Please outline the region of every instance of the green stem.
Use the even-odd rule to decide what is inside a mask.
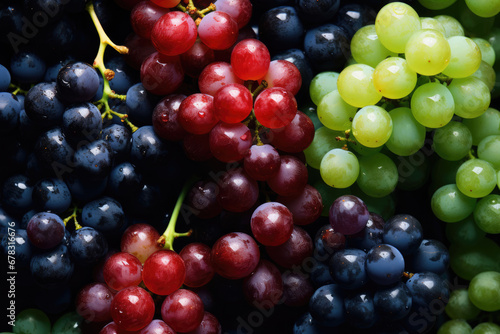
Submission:
[[[473,153],[473,152],[472,148],[471,150],[469,150],[468,154],[468,158],[469,160],[476,159],[476,158]]]
[[[11,94],[15,95],[19,94],[26,95],[28,91],[27,90],[23,90],[21,87],[11,83],[10,85],[9,83],[9,88],[14,90]]]
[[[71,214],[63,220],[64,225],[67,226],[67,222],[68,223],[72,220],[74,221],[75,231],[83,227],[78,223],[77,216],[78,212],[82,210],[78,209],[77,205],[74,205],[72,209],[71,210]]]
[[[165,249],[172,250],[173,252],[173,243],[175,238],[179,237],[190,236],[192,233],[192,229],[184,233],[179,233],[175,231],[177,220],[184,200],[194,181],[194,176],[187,181],[185,183],[177,200],[170,219],[167,227],[163,234],[160,237],[157,242],[159,244]]]
[[[264,80],[262,80],[261,84],[251,93],[252,95],[252,97],[254,97],[260,93],[260,92],[268,87],[268,83]]]

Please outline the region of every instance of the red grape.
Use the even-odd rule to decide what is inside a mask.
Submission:
[[[189,14],[179,11],[171,11],[162,16],[155,24],[151,33],[151,40],[156,49],[162,54],[170,56],[180,55],[190,49],[196,41],[197,33],[197,28],[195,23]]]
[[[183,141],[183,147],[187,157],[194,161],[204,161],[208,160],[213,157],[213,155],[210,149],[209,142],[209,134],[204,134],[200,135],[190,134],[188,133],[185,137]]]
[[[211,181],[199,181],[192,187],[186,198],[186,202],[189,207],[197,217],[204,219],[212,218],[218,215],[223,210],[217,201],[218,186],[215,182]]]
[[[313,249],[313,243],[311,238],[305,230],[295,225],[291,237],[284,244],[277,246],[266,246],[266,250],[271,259],[280,266],[290,269],[294,266],[301,266],[305,260],[312,255]]]
[[[274,176],[267,180],[267,182],[271,189],[279,195],[284,196],[297,196],[302,192],[307,183],[308,177],[307,167],[297,158],[289,155],[283,155],[281,159],[280,167],[278,173]]]
[[[143,264],[149,256],[155,252],[162,249],[157,242],[160,236],[156,229],[150,225],[146,224],[134,224],[126,229],[121,240],[121,251],[129,253],[133,255],[141,261]]]
[[[236,168],[238,169],[231,170],[225,173],[219,184],[220,190],[217,199],[224,210],[235,212],[243,212],[250,209],[257,201],[259,193],[257,182],[253,179],[250,178],[242,168]]]
[[[250,20],[252,13],[252,4],[250,0],[217,0],[215,3],[217,10],[227,13],[237,22],[239,29],[243,28]]]
[[[274,147],[268,144],[262,145],[252,145],[244,158],[244,168],[248,175],[256,180],[261,181],[267,180],[278,173],[281,159],[279,154]]]
[[[161,315],[163,320],[173,329],[177,332],[183,332],[183,333],[191,331],[197,328],[200,324],[204,316],[204,306],[197,294],[189,290],[183,289],[179,289],[166,297],[161,307]]]
[[[238,23],[228,14],[221,11],[215,11],[208,14],[203,18],[198,26],[198,34],[201,41],[213,50],[223,50],[229,48],[236,42],[238,35]]]
[[[244,80],[257,80],[262,78],[267,73],[270,62],[270,54],[265,44],[256,39],[246,39],[236,44],[231,54],[231,65],[233,68],[235,74],[240,78]]]
[[[216,241],[212,248],[212,263],[215,270],[218,274],[225,278],[232,279],[239,279],[247,276],[252,273],[259,263],[260,255],[259,247],[252,237],[247,234],[240,232],[233,232],[223,236]]]
[[[156,52],[156,50],[150,40],[141,37],[134,33],[130,33],[123,44],[129,49],[128,53],[123,55],[125,60],[128,65],[137,70],[140,70],[143,62],[147,57]]]
[[[76,312],[86,320],[90,322],[103,322],[112,320],[110,311],[113,298],[113,293],[109,288],[109,287],[102,283],[91,283],[82,288],[78,294],[75,301],[76,307]]]
[[[182,127],[187,131],[194,134],[204,134],[209,133],[212,128],[217,124],[218,120],[215,114],[214,109],[213,97],[207,94],[197,93],[189,96],[182,101],[179,110],[178,120]]]
[[[130,17],[131,25],[136,34],[144,38],[149,39],[151,38],[151,34],[153,27],[160,17],[169,12],[169,10],[163,7],[159,6],[154,3],[150,1],[141,1],[131,10]]]
[[[99,333],[100,334],[140,334],[140,332],[136,331],[126,331],[119,328],[115,322],[110,322],[104,327],[103,327]]]
[[[180,0],[149,0],[156,4],[165,8],[172,8],[176,6],[180,3]]]
[[[267,202],[256,208],[251,217],[251,226],[252,232],[256,240],[266,246],[275,246],[285,243],[290,237],[293,230],[293,219],[292,214],[287,207],[282,204],[275,202]]]
[[[268,71],[262,79],[268,83],[268,87],[280,87],[286,89],[294,95],[298,93],[301,87],[302,81],[300,72],[296,66],[292,63],[286,60],[274,60],[270,62]]]
[[[217,61],[221,61],[229,63],[230,62],[232,50],[233,50],[235,45],[239,42],[246,39],[256,39],[257,37],[256,33],[255,32],[252,28],[251,26],[247,25],[239,30],[237,40],[234,45],[227,49],[223,50],[215,50],[214,52],[216,60]]]
[[[258,265],[251,275],[245,278],[243,282],[243,291],[246,298],[252,305],[269,310],[279,302],[283,294],[283,283],[280,271],[278,269],[274,264],[266,260],[260,260]]]
[[[176,334],[176,332],[169,326],[163,321],[158,319],[155,319],[147,326],[141,330],[138,334]]]
[[[297,103],[293,95],[288,91],[280,87],[272,87],[264,90],[259,94],[255,101],[254,108],[255,116],[262,125],[268,128],[274,129],[283,127],[289,124],[294,118],[297,113]]]
[[[136,331],[141,329],[148,325],[153,319],[155,311],[155,307],[153,299],[149,293],[142,288],[136,286],[126,288],[120,291],[115,295],[111,304],[111,315],[114,321],[120,329],[131,331]]]
[[[325,252],[329,255],[334,253],[339,250],[345,249],[346,244],[346,240],[345,236],[341,233],[335,231],[330,225],[326,225],[319,230],[316,235],[315,240],[320,239],[321,244]]]
[[[199,287],[209,283],[215,273],[211,263],[211,249],[207,245],[200,243],[190,243],[183,248],[179,254],[185,263],[186,273],[184,284],[189,287]]]
[[[244,86],[240,84],[228,84],[219,89],[214,96],[215,115],[223,122],[228,123],[238,123],[244,120],[251,113],[253,106],[253,97],[249,90]]]
[[[154,253],[147,259],[143,266],[143,281],[146,287],[155,294],[162,295],[167,295],[179,289],[184,282],[186,271],[184,262],[178,254],[170,250],[162,250]]]
[[[222,333],[222,329],[220,324],[216,317],[210,313],[205,311],[204,314],[203,319],[199,326],[195,329],[194,330],[189,332],[188,334],[220,334]]]
[[[184,69],[184,73],[194,78],[198,78],[204,68],[215,60],[214,51],[198,39],[193,46],[187,51],[180,55],[181,62]]]
[[[299,195],[293,196],[279,196],[276,201],[283,204],[292,212],[294,224],[299,225],[307,225],[312,223],[320,217],[323,209],[323,205],[321,195],[315,188],[307,184]]]
[[[139,285],[142,280],[142,263],[134,256],[125,252],[118,252],[120,253],[113,254],[106,262],[103,269],[103,275],[107,285],[111,288],[118,291],[126,287]]]
[[[252,136],[248,127],[241,123],[230,124],[221,122],[215,126],[210,133],[209,140],[210,150],[217,159],[223,162],[234,162],[243,159],[248,150],[252,145]]]
[[[329,210],[329,220],[331,225],[335,231],[347,235],[355,234],[364,229],[367,223],[370,218],[370,214],[364,202],[358,197],[351,195],[344,195],[337,198],[332,204]]]
[[[315,290],[311,282],[306,275],[299,273],[291,272],[287,272],[283,273],[282,277],[283,283],[283,294],[284,304],[290,306],[304,306],[308,304],[311,296],[312,296]]]
[[[60,244],[64,237],[65,233],[65,226],[62,219],[57,214],[46,212],[39,212],[32,216],[27,225],[26,231],[29,241],[36,247],[40,249],[50,249]]]
[[[243,84],[244,81],[235,75],[232,67],[229,63],[223,62],[216,62],[208,65],[201,73],[198,80],[198,85],[201,93],[208,94],[214,96],[219,89],[225,85],[235,83]]]
[[[178,120],[179,110],[181,103],[186,97],[184,94],[171,94],[162,99],[156,106],[153,111],[152,120],[154,131],[160,137],[172,141],[178,141],[183,139],[187,133],[181,125],[180,125]]]
[[[284,127],[271,130],[271,143],[278,149],[286,152],[295,153],[301,152],[307,148],[313,141],[315,133],[314,125],[311,119],[305,114],[300,111],[297,111],[296,115],[290,123]]]
[[[152,93],[158,95],[167,95],[172,93],[180,87],[184,79],[184,74],[179,56],[169,56],[163,55],[157,52],[155,52],[148,56],[142,63],[140,71],[141,82],[146,89]]]

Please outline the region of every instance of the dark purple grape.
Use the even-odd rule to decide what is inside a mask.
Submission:
[[[408,261],[411,272],[432,272],[439,275],[445,273],[450,263],[450,255],[448,250],[444,244],[437,240],[429,239],[431,240],[424,239],[417,250]]]
[[[368,290],[363,290],[359,291],[355,291],[344,298],[344,303],[346,314],[347,322],[352,326],[356,328],[370,328],[376,323],[378,319],[378,315],[375,308],[374,303],[373,293]]]
[[[400,214],[390,218],[384,225],[383,242],[391,245],[395,247],[404,255],[410,255],[417,251],[423,239],[423,229],[419,221],[411,215]]]
[[[290,306],[302,306],[307,305],[311,297],[314,292],[314,288],[309,278],[305,275],[300,273],[290,272],[289,271],[282,274],[283,286],[283,296],[284,304]]]
[[[335,327],[345,322],[346,318],[344,304],[343,291],[339,285],[333,284],[329,284],[321,287],[316,290],[310,300],[309,305],[309,311],[314,319],[321,325],[329,327]]]
[[[400,320],[405,317],[410,313],[412,304],[412,296],[410,291],[404,283],[399,282],[395,284],[385,287],[379,287],[379,289],[375,291],[374,298],[374,302],[376,310],[382,318],[392,321]]]
[[[36,247],[42,249],[50,249],[60,244],[65,234],[65,225],[61,218],[56,214],[45,212],[41,212],[34,215],[30,220],[27,227],[27,232],[30,242]]]
[[[280,166],[280,155],[274,147],[268,144],[262,145],[252,145],[244,158],[243,165],[245,170],[250,176],[256,180],[261,181],[267,180],[278,173]]]
[[[370,214],[364,202],[358,197],[351,195],[344,195],[337,198],[332,204],[329,211],[329,219],[331,225],[335,231],[347,235],[351,235],[360,232],[366,225],[370,217]]]
[[[323,209],[323,204],[321,194],[313,187],[309,185],[306,185],[301,193],[296,196],[278,196],[277,201],[285,205],[291,212],[293,216],[294,224],[299,225],[307,225],[312,223],[320,217]]]
[[[273,191],[282,196],[297,196],[302,192],[307,183],[308,177],[307,167],[296,157],[289,155],[281,156],[280,167],[278,173],[266,181]]]
[[[313,245],[312,240],[305,230],[297,226],[294,226],[293,231],[289,239],[284,243],[278,246],[266,246],[266,250],[271,259],[279,265],[286,268],[291,268],[294,266],[301,266],[305,260],[312,255],[313,249]]]
[[[365,268],[366,254],[364,251],[357,249],[343,249],[334,253],[330,259],[329,263],[330,273],[334,281],[344,289],[358,289],[367,283],[368,279]]]
[[[215,182],[211,181],[199,181],[193,186],[187,196],[186,201],[187,206],[192,210],[193,214],[200,218],[205,219],[212,218],[218,215],[222,210],[222,208],[217,201],[217,195],[219,191],[219,188]]]
[[[251,275],[250,275],[243,280],[243,291],[246,298],[251,304],[269,310],[273,308],[280,300],[283,294],[283,282],[280,271],[278,269],[274,264],[266,260],[261,260]]]
[[[219,189],[219,193],[217,197],[218,200],[223,209],[234,212],[243,212],[251,208],[257,201],[259,192],[257,182],[248,176],[248,174],[241,168],[227,171],[220,182]]]
[[[99,87],[99,77],[96,70],[89,64],[82,62],[73,62],[62,67],[57,76],[57,89],[60,97],[68,104],[85,102],[90,101],[97,91]]]
[[[366,272],[369,278],[377,284],[382,285],[389,285],[398,282],[401,278],[405,268],[405,262],[403,256],[398,250],[398,249],[390,245],[382,244],[372,248],[367,254],[366,259]]]
[[[90,227],[83,227],[72,233],[70,240],[70,251],[73,258],[76,262],[84,264],[93,264],[104,258],[108,250],[108,243],[103,234]]]
[[[350,236],[348,239],[348,243],[350,247],[361,249],[366,252],[367,252],[373,247],[382,243],[383,243],[383,229],[385,222],[383,218],[379,215],[375,213],[371,212],[370,217],[364,229],[358,233]]]
[[[282,244],[290,238],[293,230],[293,221],[292,214],[287,207],[282,204],[275,202],[267,202],[256,208],[251,218],[251,228],[255,239],[264,245],[269,246],[277,246]]]

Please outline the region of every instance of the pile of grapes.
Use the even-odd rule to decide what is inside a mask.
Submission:
[[[500,118],[496,55],[500,53],[500,1],[446,0],[391,1],[289,0],[23,0],[5,0],[0,6],[0,141],[3,159],[0,169],[0,242],[7,281],[2,333],[47,334],[300,333],[500,333]]]

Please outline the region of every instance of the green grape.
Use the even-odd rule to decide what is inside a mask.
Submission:
[[[452,319],[474,320],[479,314],[480,310],[471,302],[469,298],[467,289],[457,289],[452,291],[450,295],[449,300],[445,308],[446,314]]]
[[[488,108],[487,111],[480,116],[476,118],[472,119],[464,119],[463,122],[469,129],[471,132],[473,140],[473,145],[477,146],[481,140],[488,136],[493,135],[500,135],[500,112],[496,109],[492,108]]]
[[[372,197],[378,198],[386,196],[393,192],[396,187],[398,180],[398,171],[396,165],[389,157],[382,153],[378,153],[371,156],[362,156],[358,158],[360,170],[358,178],[356,182],[359,187],[363,192]]]
[[[474,327],[472,334],[500,334],[500,326],[492,322],[483,322]]]
[[[477,243],[472,245],[466,244],[451,244],[449,248],[450,256],[450,265],[453,271],[460,277],[466,280],[470,280],[476,275],[485,271],[500,271],[500,248],[492,239],[484,238]]]
[[[449,241],[455,244],[468,246],[473,245],[479,242],[485,238],[486,233],[480,229],[476,224],[474,220],[473,215],[470,216],[461,221],[454,223],[446,225],[446,235]]]
[[[393,124],[388,112],[384,109],[378,106],[366,106],[358,111],[355,116],[352,123],[352,132],[358,142],[367,147],[379,147],[385,144],[392,134]]]
[[[500,12],[500,0],[465,0],[466,4],[473,13],[481,17],[492,17]]]
[[[438,10],[446,8],[450,6],[457,1],[455,0],[418,0],[419,3],[426,8],[434,10]]]
[[[472,39],[478,46],[481,51],[482,60],[489,64],[491,66],[493,66],[496,58],[495,51],[490,43],[486,40],[482,38],[472,38]]]
[[[351,187],[341,189],[337,188],[333,188],[328,185],[321,179],[311,183],[314,188],[318,190],[321,195],[323,206],[323,210],[321,215],[324,217],[328,217],[330,208],[332,203],[339,197],[343,195],[351,195]]]
[[[481,310],[491,312],[500,310],[500,273],[495,271],[486,271],[476,275],[470,282],[468,290],[469,297],[472,303]]]
[[[369,105],[373,105],[380,101],[382,96],[375,88],[373,82],[373,76],[374,68],[363,64],[355,64],[346,67],[340,74],[338,79],[337,86],[339,93],[343,100],[352,106],[360,108]]]
[[[324,182],[330,186],[336,188],[346,188],[351,186],[356,180],[359,174],[359,163],[357,157],[352,152],[337,148],[326,153],[321,162],[320,167],[321,176]]]
[[[351,140],[347,141],[347,145],[349,149],[349,150],[353,151],[357,153],[357,155],[364,156],[370,156],[377,153],[381,151],[383,146],[376,147],[374,148],[365,146],[360,143],[356,138],[352,132],[351,131],[350,138]]]
[[[472,159],[463,163],[457,171],[456,178],[456,183],[461,192],[467,196],[475,198],[483,197],[491,193],[496,186],[497,183],[496,172],[491,164],[485,160],[477,159]]]
[[[421,29],[429,30],[436,30],[443,34],[443,36],[444,36],[446,32],[445,31],[444,26],[437,20],[433,18],[429,17],[422,17],[420,18],[421,22]]]
[[[30,308],[22,311],[17,315],[13,332],[17,334],[51,334],[51,325],[50,321],[48,317],[43,311],[36,309]]]
[[[388,111],[393,123],[393,130],[391,135],[385,145],[392,152],[400,156],[408,156],[417,152],[424,144],[426,134],[425,127],[415,119],[410,109],[405,107],[401,107]]]
[[[451,57],[451,49],[449,44],[444,35],[440,32],[436,30],[429,30],[420,30],[414,33],[409,39],[405,49],[405,56],[409,67],[416,72],[423,75],[430,76],[441,73],[449,64]]]
[[[316,75],[312,80],[309,87],[309,91],[312,102],[316,105],[319,104],[323,96],[337,89],[337,80],[340,73],[334,72],[323,72]]]
[[[475,77],[481,80],[487,85],[490,92],[492,91],[495,85],[496,79],[496,73],[492,66],[481,60],[481,64],[478,70],[471,75],[471,77]]]
[[[324,96],[323,97],[318,105],[317,110],[318,117],[322,124],[332,130],[343,131],[350,129],[352,124],[352,120],[356,113],[357,108],[345,102],[340,95],[338,90],[334,90]]]
[[[455,184],[450,184],[440,187],[433,195],[431,201],[431,207],[435,216],[442,221],[449,223],[458,222],[468,217],[474,210],[476,203],[476,199],[466,196],[460,192]]]
[[[430,159],[420,151],[412,155],[405,157],[398,156],[397,159],[400,160],[395,162],[398,168],[399,178],[397,187],[402,190],[409,191],[417,190],[418,189],[425,185],[430,175],[431,167]]]
[[[465,157],[469,152],[472,146],[472,136],[469,129],[460,122],[452,121],[443,127],[436,130],[433,139],[433,147],[435,151],[441,158],[452,161],[456,161]]]
[[[462,36],[453,36],[448,38],[448,42],[451,50],[451,57],[448,66],[441,72],[444,74],[452,78],[464,78],[473,74],[479,67],[482,60],[481,57],[481,51],[475,42],[470,38]]]
[[[397,56],[397,54],[388,50],[388,49],[383,46],[378,37],[375,30],[375,25],[371,24],[363,27],[356,31],[351,40],[350,48],[352,57],[359,63],[368,65],[374,68],[382,60],[390,56]]]
[[[500,135],[492,135],[482,139],[479,144],[477,148],[477,153],[479,158],[483,160],[487,161],[492,164],[495,169],[500,170]]]
[[[490,32],[494,25],[495,21],[494,17],[489,18],[485,18],[478,16],[471,11],[464,1],[460,1],[458,4],[458,11],[454,16],[458,19],[466,31],[468,36],[485,36]]]
[[[383,197],[378,197],[380,198],[370,196],[361,190],[357,184],[355,184],[351,187],[350,187],[352,194],[360,198],[362,198],[369,211],[376,213],[382,216],[386,220],[395,215],[395,209],[396,205],[393,193]]]
[[[326,153],[332,149],[337,148],[343,147],[344,143],[335,139],[339,136],[343,137],[345,135],[343,132],[335,131],[331,130],[326,127],[320,127],[315,131],[315,135],[313,140],[309,146],[304,150],[304,154],[306,159],[307,164],[313,168],[320,169],[321,160]]]
[[[82,317],[75,312],[70,312],[61,316],[54,324],[52,330],[52,334],[79,334],[83,333],[81,325],[84,320]]]
[[[418,122],[423,125],[430,128],[437,128],[442,127],[450,122],[454,114],[454,109],[455,109],[453,97],[447,87],[435,82],[431,82],[418,87],[413,94],[411,100],[411,108],[413,115]]]
[[[417,76],[416,72],[410,69],[405,59],[398,57],[390,57],[380,62],[376,67],[373,74],[373,82],[376,89],[385,97],[391,99],[400,99],[410,94],[416,86],[417,80]]]
[[[474,211],[474,219],[476,223],[479,228],[487,233],[492,234],[496,234],[500,233],[500,195],[495,194],[491,194],[479,200]]]
[[[454,79],[448,87],[448,88],[452,95],[455,103],[455,114],[463,118],[476,118],[483,114],[489,107],[491,99],[490,91],[487,85],[481,80],[472,76],[459,79]]]
[[[471,327],[465,320],[461,319],[455,319],[453,320],[449,320],[442,324],[437,332],[437,334],[468,334],[472,333],[472,329]]]
[[[456,173],[458,169],[462,164],[463,162],[462,160],[456,161],[450,161],[443,159],[438,159],[434,164],[432,168],[431,177],[433,181],[437,184],[441,186],[443,185],[455,183],[456,179]]]
[[[375,24],[375,29],[381,43],[389,50],[396,53],[401,53],[405,52],[405,46],[412,33],[420,29],[421,29],[420,18],[414,9],[410,6],[404,3],[398,2],[394,2],[388,4],[381,8],[376,17]]]
[[[458,20],[451,16],[447,15],[438,15],[434,17],[434,18],[440,22],[443,26],[445,30],[445,38],[449,38],[453,36],[464,36],[465,34],[463,26],[462,26]]]

